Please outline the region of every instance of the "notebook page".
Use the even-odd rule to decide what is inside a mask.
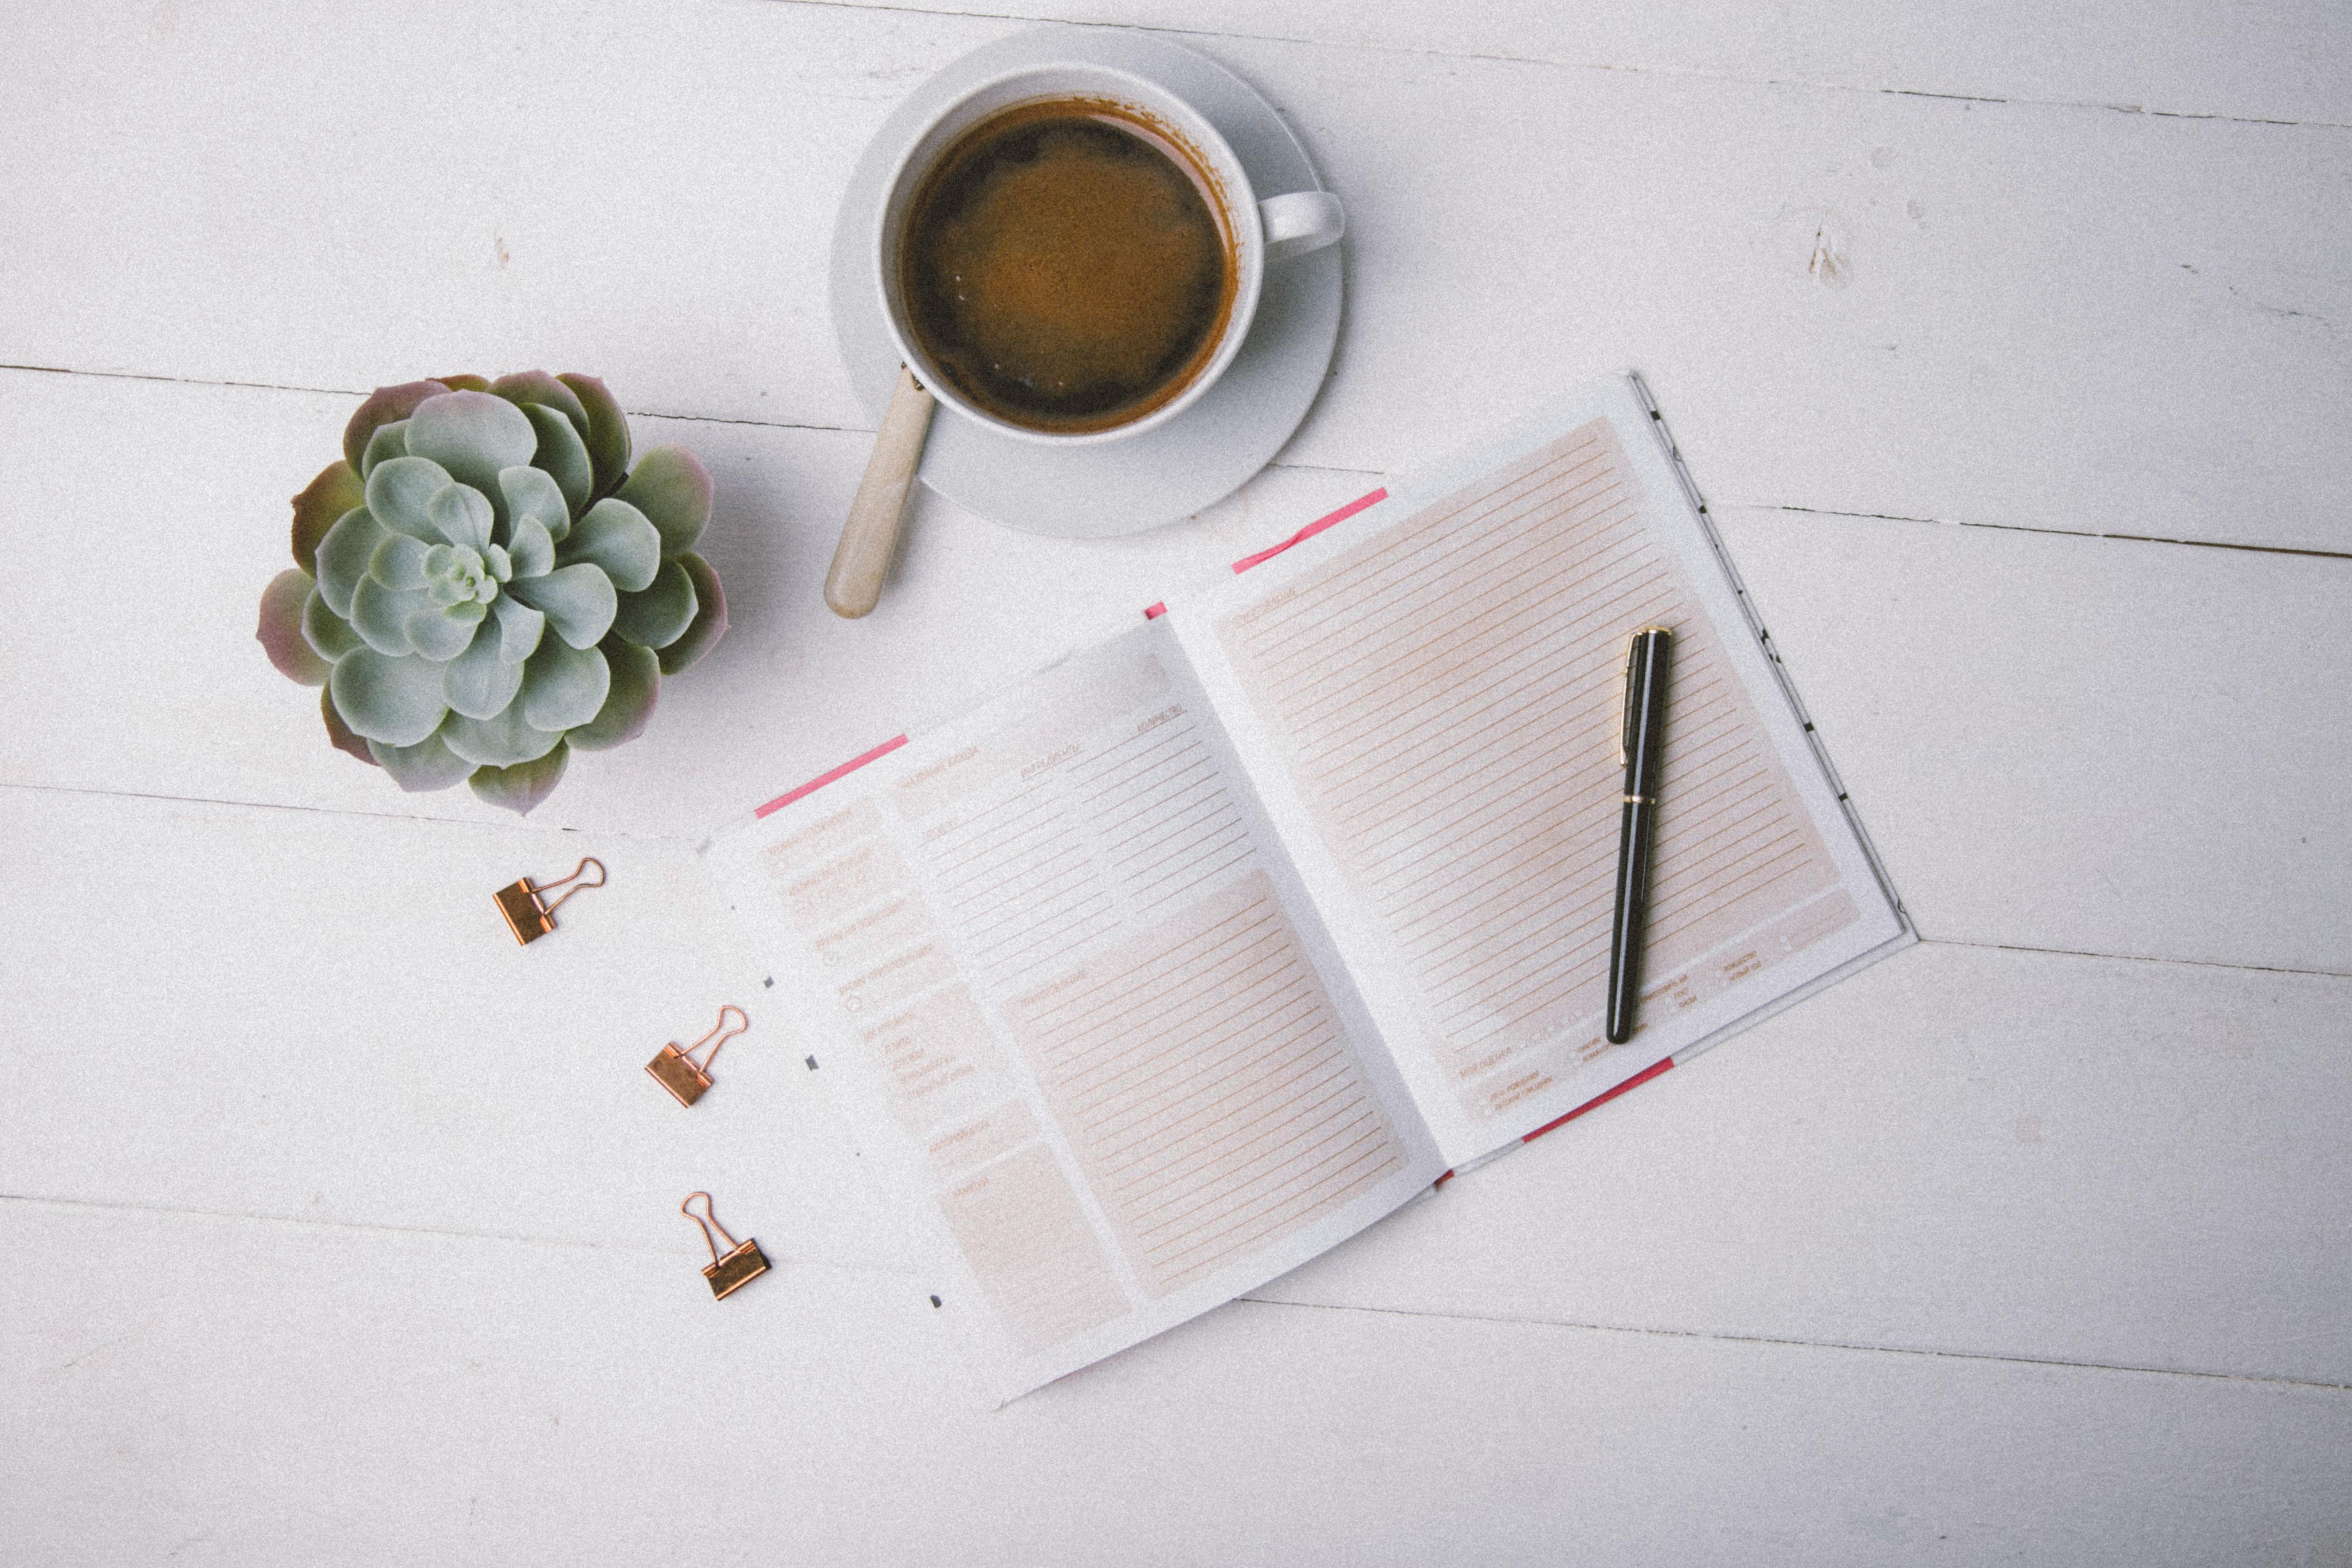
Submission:
[[[1448,1159],[1461,1163],[1539,1128],[1642,1069],[1902,934],[1902,928],[1630,391],[1612,392],[1523,427],[1471,460],[1426,504],[1388,500],[1171,616],[1261,783]],[[1640,1029],[1627,1046],[1609,1047],[1601,1032],[1623,773],[1617,750],[1627,637],[1652,623],[1675,630]]]
[[[1083,653],[733,835],[717,851],[733,903],[827,1032],[816,1056],[851,1083],[869,1158],[887,1159],[948,1247],[954,1285],[940,1291],[968,1327],[990,1378],[1007,1398],[1218,1304],[1314,1256],[1421,1191],[1444,1169],[1321,928],[1232,762],[1228,743],[1165,626],[1154,623]]]

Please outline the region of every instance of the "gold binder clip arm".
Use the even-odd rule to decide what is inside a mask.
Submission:
[[[494,892],[494,900],[520,944],[527,944],[554,929],[553,910],[578,891],[604,885],[607,871],[600,860],[584,857],[571,875],[542,886],[525,877]],[[581,880],[588,868],[594,867],[597,878],[593,882]],[[544,896],[557,889],[569,889],[551,901]]]
[[[681,1048],[674,1042],[666,1044],[645,1069],[683,1106],[692,1106],[711,1085],[709,1068],[719,1049],[728,1040],[748,1030],[748,1016],[732,1004],[722,1006],[715,1027],[691,1046]],[[698,1063],[694,1056],[707,1046],[709,1050]],[[730,1013],[738,1020],[731,1028],[727,1026]]]
[[[718,1300],[721,1300],[769,1269],[769,1262],[753,1238],[739,1242],[716,1219],[709,1193],[696,1191],[682,1202],[679,1212],[696,1222],[701,1227],[714,1261],[701,1270]],[[706,1205],[703,1213],[697,1215],[689,1206],[698,1196]],[[731,1249],[721,1255],[717,1238],[724,1237]]]

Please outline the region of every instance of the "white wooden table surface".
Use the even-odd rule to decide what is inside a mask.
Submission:
[[[1442,0],[991,0],[980,6],[414,0],[401,6],[15,0],[0,7],[0,1563],[2352,1563],[2352,10],[2328,0],[1485,4]],[[1181,1331],[992,1412],[929,1308],[907,1227],[871,1188],[699,879],[691,848],[715,822],[885,736],[982,693],[1568,384],[1631,364],[1646,372],[1926,942]],[[1038,20],[1160,28],[1236,70],[1278,106],[1350,208],[1346,328],[1327,390],[1274,467],[1193,522],[1083,546],[1016,534],[927,496],[881,611],[838,622],[817,589],[871,433],[835,357],[824,287],[831,218],[855,159],[895,102],[958,54]],[[684,440],[709,463],[733,630],[629,748],[579,758],[553,800],[520,821],[457,792],[410,796],[323,744],[312,696],[278,678],[250,637],[260,586],[285,563],[286,498],[331,456],[357,394],[426,373],[539,368],[603,374],[651,442]],[[704,1108],[670,1113],[637,1066],[731,999],[755,1017]],[[596,853],[614,880],[527,951],[494,925],[488,890]],[[773,1277],[714,1308],[677,1198],[699,1185],[776,1260]]]

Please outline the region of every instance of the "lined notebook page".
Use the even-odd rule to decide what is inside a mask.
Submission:
[[[1654,495],[1606,416],[1527,448],[1409,516],[1387,504],[1320,538],[1186,616],[1189,643],[1240,698],[1244,753],[1272,764],[1347,913],[1333,921],[1397,1049],[1448,1154],[1459,1160],[1526,1132],[1696,1037],[1674,1026],[1769,970],[1787,977],[1853,956],[1839,936],[1863,922],[1855,853],[1842,861],[1830,839],[1847,831],[1817,775],[1811,800],[1765,722],[1731,640],[1753,638],[1684,545],[1700,537],[1678,494]],[[1620,818],[1622,658],[1631,631],[1655,623],[1675,630],[1641,1034],[1623,1048],[1605,1044],[1602,1019]],[[1884,910],[1870,941],[1891,935]]]
[[[1167,627],[1156,624],[1076,656],[984,708],[788,806],[730,845],[737,891],[787,953],[800,984],[838,1019],[839,1063],[867,1084],[866,1102],[959,1258],[965,1317],[977,1324],[999,1387],[1014,1394],[1212,1306],[1314,1255],[1420,1190],[1443,1168],[1383,1053],[1328,946],[1246,790],[1235,785],[1226,742]]]

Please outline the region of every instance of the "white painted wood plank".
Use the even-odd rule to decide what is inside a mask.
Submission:
[[[2352,1231],[2341,1196],[2352,1187],[2352,980],[2004,952],[1929,943],[1872,969],[1520,1151],[1445,1184],[1435,1197],[1258,1293],[1284,1300],[2147,1367],[2352,1383]]]
[[[2352,123],[2352,78],[2337,68],[2352,52],[2352,15],[2315,0],[2147,7],[2116,0],[2079,0],[2057,7],[2008,0],[1888,6],[1854,0],[1802,0],[1767,7],[1732,3],[1634,4],[1632,0],[1564,6],[1539,0],[1491,0],[1476,5],[1397,0],[1375,6],[1321,0],[931,0],[923,9],[1564,63],[1619,70],[1654,70],[1877,90],[2107,106],[2130,111]]]
[[[1727,537],[1904,895],[1930,935],[2086,951],[2352,972],[2352,846],[2328,738],[2352,732],[2352,562],[1737,510],[1724,515]],[[0,516],[26,519],[16,573],[0,577],[0,663],[18,677],[0,700],[0,782],[490,821],[509,816],[458,791],[404,797],[376,773],[326,747],[310,693],[279,678],[249,637],[260,586],[285,563],[285,498],[332,448],[344,402],[312,395],[0,372],[0,426],[20,433],[19,461],[0,467]],[[648,736],[618,751],[582,756],[533,822],[690,838],[876,742],[978,699],[1072,648],[1127,627],[1140,606],[1223,573],[1231,561],[1370,486],[1370,476],[1274,468],[1202,522],[1122,541],[1064,544],[1013,533],[934,501],[919,507],[898,579],[875,616],[845,623],[822,609],[819,584],[857,473],[857,437],[648,419],[641,439],[686,439],[712,464],[720,499],[706,548],[730,585],[730,634],[705,663],[668,684]]]
[[[0,993],[6,1076],[40,1089],[0,1104],[0,1193],[658,1248],[681,1227],[674,1205],[698,1186],[814,1259],[921,1274],[907,1216],[857,1169],[811,1040],[772,1009],[685,852],[625,837],[16,792],[0,816],[0,949],[14,955]],[[2352,1181],[2351,980],[1932,946],[1885,963],[1531,1150],[1462,1178],[1427,1203],[1274,1289],[1315,1301],[2352,1383],[2352,1259],[2340,1196]],[[520,950],[495,920],[488,889],[529,869],[550,876],[590,851],[607,860],[613,884],[569,907],[556,934]],[[755,1029],[728,1047],[706,1101],[681,1111],[640,1070],[664,1039],[692,1040],[728,1000],[746,1006]]]
[[[1265,1563],[1591,1560],[1689,1563],[2044,1560],[2095,1564],[2328,1563],[2352,1544],[2342,1471],[2352,1452],[2352,1395],[2338,1390],[1243,1303],[992,1414],[980,1413],[923,1303],[893,1280],[793,1264],[714,1307],[687,1247],[585,1248],[19,1204],[0,1205],[10,1268],[0,1275],[0,1417],[22,1442],[0,1479],[0,1528],[26,1560],[55,1564],[515,1562]]]
[[[289,496],[335,455],[352,401],[338,396],[0,371],[0,427],[16,433],[17,460],[0,467],[0,513],[25,563],[0,578],[0,664],[13,678],[0,694],[0,781],[485,821],[513,820],[458,789],[403,796],[381,773],[327,747],[315,692],[279,677],[251,637],[262,586],[288,565]],[[532,822],[695,837],[907,727],[951,712],[1085,643],[1129,628],[1147,605],[1372,486],[1367,475],[1273,469],[1189,526],[1100,542],[1050,541],[987,524],[925,492],[914,509],[897,573],[875,615],[845,623],[824,607],[820,587],[870,438],[854,434],[636,418],[638,446],[685,441],[714,471],[715,517],[700,545],[726,584],[731,626],[714,654],[665,686],[648,734],[619,750],[580,755]]]
[[[2348,537],[2327,499],[2352,480],[2351,250],[2352,130],[2199,121],[1241,39],[1200,42],[1271,94],[1351,208],[1349,317],[1334,382],[1290,453],[1303,463],[1402,471],[1490,426],[1550,384],[1630,363],[1648,369],[1716,500],[2342,550]],[[866,426],[837,364],[822,287],[831,216],[856,154],[905,90],[950,57],[1008,30],[1005,22],[793,5],[532,10],[512,5],[375,18],[226,5],[180,16],[95,5],[60,14],[9,61],[0,137],[21,152],[0,228],[16,308],[0,327],[5,362],[348,389],[451,367],[583,366],[606,375],[633,409],[837,426]]]
[[[0,950],[10,953],[0,1013],[12,1020],[0,1053],[40,1089],[0,1111],[0,1192],[642,1247],[693,1233],[675,1207],[697,1187],[716,1193],[722,1211],[788,1220],[800,1254],[869,1267],[904,1267],[908,1219],[869,1190],[826,1095],[804,1062],[812,1046],[768,995],[689,853],[644,837],[10,791],[0,826]],[[551,881],[590,853],[606,864],[609,883],[562,906],[556,932],[520,948],[492,906],[491,890],[523,875]],[[743,1007],[753,1027],[724,1048],[704,1101],[681,1110],[642,1069],[664,1043],[695,1041],[730,1002]]]
[[[2000,943],[2352,973],[2352,561],[1742,510],[1722,520],[1727,543],[1836,766],[1926,934]]]

